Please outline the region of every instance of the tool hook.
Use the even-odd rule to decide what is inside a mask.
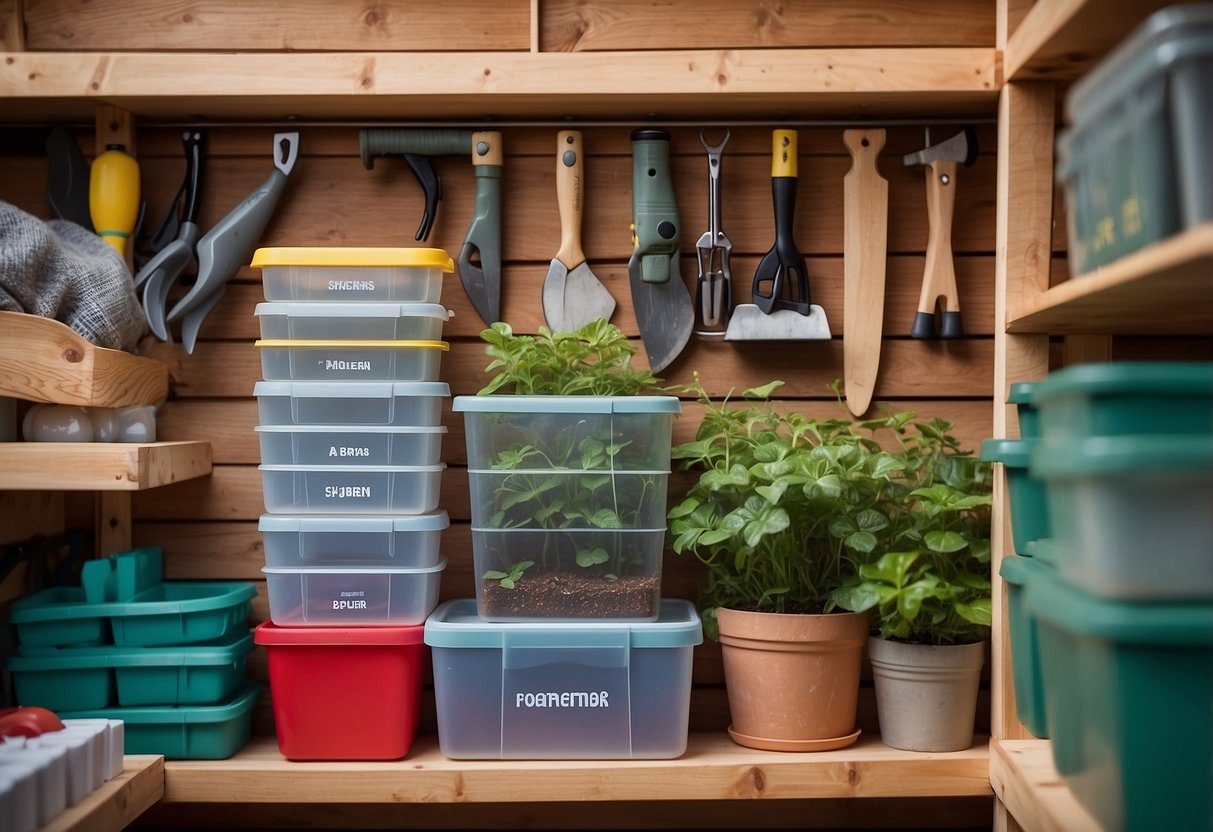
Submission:
[[[700,141],[708,155],[709,171],[709,229],[700,238],[697,244],[699,273],[696,290],[696,305],[699,309],[703,325],[709,327],[719,326],[732,309],[732,295],[730,257],[732,244],[723,230],[720,195],[720,177],[721,155],[730,138],[730,131],[725,127],[723,138],[716,144],[709,144],[704,130],[700,130]]]

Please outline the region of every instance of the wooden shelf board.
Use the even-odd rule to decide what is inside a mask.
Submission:
[[[1092,272],[1068,280],[1031,299],[1011,308],[1006,330],[1011,333],[1088,334],[1092,333],[1213,335],[1213,223],[1206,223],[1133,253]]]
[[[0,490],[109,491],[140,491],[207,475],[212,471],[211,443],[198,441],[174,441],[150,443],[100,443],[0,442]]]
[[[990,744],[989,773],[995,793],[1023,829],[1044,832],[1099,832],[1102,827],[1074,797],[1055,769],[1049,740],[992,740]]]
[[[117,105],[142,118],[224,117],[263,120],[288,116],[400,118],[402,113],[423,112],[427,118],[561,116],[701,116],[725,106],[734,117],[829,113],[847,117],[994,112],[998,90],[998,51],[992,48],[697,50],[625,52],[267,53],[109,53],[9,52],[0,56],[0,115],[9,118],[87,115],[98,102]]]
[[[723,733],[691,734],[686,755],[674,760],[575,761],[455,761],[442,756],[434,736],[420,736],[406,759],[390,762],[290,762],[281,757],[274,737],[255,738],[232,759],[220,761],[171,761],[165,765],[165,802],[361,803],[456,802],[647,801],[788,798],[975,796],[989,795],[987,738],[979,737],[968,751],[948,753],[911,753],[888,748],[876,738],[863,737],[847,750],[811,753],[758,752],[737,746]]]
[[[40,828],[39,832],[117,832],[124,829],[147,809],[160,800],[164,791],[164,770],[163,757],[156,755],[127,755],[124,759],[124,769],[122,773],[93,791],[80,802],[61,813],[45,826]]]
[[[0,395],[38,402],[107,407],[156,404],[165,399],[168,392],[168,373],[166,365],[154,359],[96,346],[59,321],[38,315],[0,310]]]
[[[1079,77],[1116,45],[1153,11],[1172,4],[1173,0],[1049,0],[1035,3],[1008,40],[1004,56],[1005,77],[1009,81],[1036,80],[1069,80]]]

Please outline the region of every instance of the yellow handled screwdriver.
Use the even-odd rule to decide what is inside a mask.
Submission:
[[[135,159],[125,152],[125,146],[120,144],[109,144],[103,153],[96,157],[91,167],[89,197],[90,212],[94,227],[99,235],[125,257],[126,245],[136,223],[140,200],[140,182],[139,167]]]

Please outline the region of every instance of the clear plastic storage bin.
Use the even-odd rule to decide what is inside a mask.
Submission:
[[[474,600],[463,599],[442,603],[425,622],[425,643],[431,647],[440,750],[448,757],[467,759],[583,759],[674,758],[686,752],[693,647],[702,642],[701,622],[689,600],[664,600],[658,620],[646,623],[590,622],[566,623],[490,623],[479,618]]]
[[[386,301],[440,303],[444,276],[454,271],[453,261],[444,250],[428,248],[277,247],[256,249],[251,266],[261,270],[265,300],[270,301]]]
[[[378,567],[374,568],[346,567],[316,568],[262,567],[266,576],[271,620],[278,626],[346,626],[379,625],[399,626],[421,624],[437,603],[441,574],[447,563],[441,559],[437,565],[421,568]]]
[[[440,304],[403,303],[362,303],[314,302],[270,303],[258,303],[254,313],[259,319],[261,339],[270,340],[345,340],[366,341],[389,340],[441,340],[443,328],[451,313]]]
[[[273,425],[257,427],[262,462],[271,465],[295,464],[316,466],[357,464],[398,466],[403,465],[431,465],[440,462],[443,435],[448,431],[444,426],[424,427],[345,426],[341,425],[317,426]]]
[[[450,397],[449,385],[443,382],[331,382],[258,381],[253,388],[258,401],[259,421],[262,426],[301,425],[327,426],[336,425],[357,425],[403,427],[432,427],[440,424],[445,399]]]
[[[266,380],[355,381],[436,381],[439,375],[442,354],[450,349],[444,341],[406,341],[258,340],[255,345],[260,349],[262,374]]]
[[[441,473],[447,467],[441,463],[427,466],[343,466],[261,465],[265,510],[270,513],[355,514],[422,514],[434,511],[438,504]]]
[[[263,540],[266,565],[272,567],[345,567],[354,566],[423,568],[438,564],[441,534],[449,525],[447,511],[440,511],[430,514],[391,517],[357,516],[313,517],[264,514],[258,521]]]

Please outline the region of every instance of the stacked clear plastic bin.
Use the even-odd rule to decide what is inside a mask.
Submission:
[[[507,759],[667,758],[680,756],[686,749],[693,646],[703,641],[700,621],[690,601],[662,599],[660,590],[672,424],[681,406],[673,397],[458,396],[453,409],[464,414],[467,440],[476,597],[444,602],[426,621],[425,640],[432,650],[440,748],[448,757]]]
[[[257,306],[263,379],[255,386],[265,514],[260,518],[271,620],[257,627],[256,642],[266,646],[280,751],[290,759],[396,759],[406,754],[415,734],[423,661],[422,624],[437,602],[444,561],[438,544],[449,518],[438,506],[442,471],[442,411],[451,391],[438,377],[447,345],[440,337],[450,313],[440,304],[443,279],[454,267],[445,251],[422,248],[262,248],[253,257],[253,266],[262,270],[266,302]]]

